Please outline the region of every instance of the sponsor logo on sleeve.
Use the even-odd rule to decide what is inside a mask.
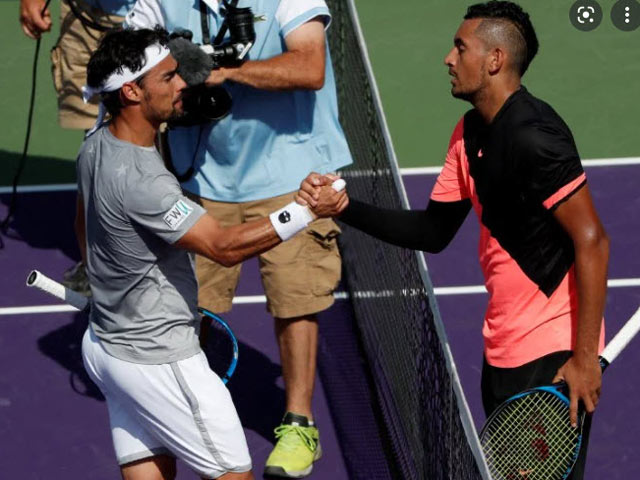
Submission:
[[[182,200],[178,200],[165,215],[163,218],[164,222],[173,230],[175,231],[193,211],[193,208],[189,206],[186,202]]]

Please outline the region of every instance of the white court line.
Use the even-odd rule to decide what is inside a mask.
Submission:
[[[60,305],[47,305],[37,306],[15,307],[0,308],[0,315],[12,315],[27,314],[48,313],[69,312],[78,311],[78,309],[66,304]]]
[[[61,184],[39,185],[18,185],[17,189],[18,193],[37,193],[46,192],[69,191],[75,191],[77,188],[77,184],[73,183],[69,183],[67,184]],[[0,187],[0,194],[7,194],[12,192],[12,186],[5,187]]]
[[[52,313],[65,312],[73,312],[78,310],[68,305],[60,304],[56,305],[49,305],[0,308],[0,316],[27,314]],[[466,286],[438,287],[434,289],[436,296],[442,296],[480,294],[486,293],[486,288],[482,285]],[[630,278],[626,279],[610,279],[608,282],[608,288],[640,287],[640,278]],[[266,304],[266,297],[263,295],[254,295],[252,296],[238,296],[233,299],[233,304]],[[364,291],[356,293],[359,298],[371,298],[390,297],[395,296],[395,291],[370,292]],[[345,300],[349,298],[348,292],[335,292],[334,297],[338,300]],[[403,291],[402,295],[414,295],[420,290]]]
[[[42,306],[12,307],[0,308],[0,315],[13,315],[35,313],[52,313],[76,311],[73,307],[65,305],[46,305]],[[589,167],[636,165],[640,164],[640,157],[624,157],[620,158],[612,158],[583,160],[583,166]],[[482,285],[470,286],[438,287],[433,290],[437,296],[475,294],[486,293],[486,288]],[[70,183],[68,184],[40,185],[18,186],[19,193],[66,191],[72,191],[76,189],[76,184]],[[436,174],[440,173],[441,167],[419,167],[415,168],[400,168],[401,174],[409,176],[415,175]],[[266,298],[263,294],[253,296],[239,296],[233,299],[233,304],[266,304]],[[609,288],[640,286],[640,279],[613,279],[608,282]],[[368,297],[393,296],[393,292],[382,292],[382,294],[374,292],[362,292],[359,296]],[[348,292],[336,292],[334,295],[336,299],[341,300],[348,298]],[[12,192],[12,187],[0,187],[0,194]]]
[[[583,167],[598,167],[640,165],[640,157],[621,157],[619,158],[587,159],[582,161]],[[24,193],[56,192],[59,191],[74,191],[77,187],[75,183],[70,183],[66,184],[36,185],[18,185],[18,193]],[[400,173],[407,176],[424,175],[434,175],[440,173],[442,166],[434,167],[416,167],[400,168]],[[0,194],[7,194],[12,192],[12,186],[4,186],[0,188]]]

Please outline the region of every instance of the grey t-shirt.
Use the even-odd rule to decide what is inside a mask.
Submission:
[[[93,298],[90,320],[92,328],[107,352],[116,358],[137,363],[152,364],[169,363],[192,356],[199,351],[197,332],[197,283],[192,255],[187,251],[171,246],[191,228],[204,213],[204,209],[184,196],[176,179],[165,167],[155,147],[142,147],[117,139],[106,125],[88,138],[81,148],[77,164],[79,192],[83,196],[86,223],[87,265]]]

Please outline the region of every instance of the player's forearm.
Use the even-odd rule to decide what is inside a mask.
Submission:
[[[336,215],[343,211],[348,204],[348,198],[342,189],[327,186],[322,189],[321,196],[313,212],[295,202],[290,203],[272,213],[266,218],[242,224],[220,229],[220,234],[216,236],[212,246],[215,251],[221,253],[224,260],[223,265],[230,266],[240,262],[249,257],[259,254],[288,239],[298,234],[303,230],[316,218],[328,218]]]
[[[229,227],[222,227],[212,216],[205,214],[176,242],[175,246],[194,252],[226,267],[231,267],[250,257],[261,253],[276,245],[281,241],[269,218],[262,219]]]
[[[227,267],[233,266],[249,258],[264,252],[281,242],[280,238],[276,232],[269,218],[262,219],[221,229],[221,233],[213,239],[209,246],[210,252],[209,258]]]
[[[228,80],[251,86],[258,89],[279,91],[303,89],[312,90],[319,90],[324,84],[324,55],[311,55],[305,52],[287,52],[267,60],[247,61],[239,67],[222,69],[223,77]]]
[[[397,246],[434,253],[442,251],[450,242],[462,224],[470,209],[470,203],[467,199],[459,202],[445,202],[430,201],[426,210],[395,210],[381,208],[351,199],[349,206],[338,219],[381,240]]]
[[[576,260],[575,267],[578,296],[578,324],[574,354],[577,360],[592,361],[597,355],[606,295],[607,270],[609,251],[609,242],[607,236],[602,227],[598,226],[593,233],[581,241],[574,243]]]
[[[348,198],[344,190],[327,186],[322,189],[313,212],[294,201],[271,213],[268,217],[228,227],[222,227],[214,217],[209,215],[201,215],[194,225],[176,241],[175,245],[202,255],[224,266],[230,267],[250,257],[261,253],[273,247],[282,241],[286,241],[302,231],[317,217],[326,218],[333,217],[341,213],[348,204]]]

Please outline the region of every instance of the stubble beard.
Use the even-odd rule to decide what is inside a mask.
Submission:
[[[454,88],[451,89],[451,94],[454,98],[470,102],[473,96],[473,94],[465,91],[457,91],[456,92]]]
[[[178,120],[185,116],[185,112],[184,109],[178,109],[174,107],[173,108],[168,118],[163,121],[169,122]]]
[[[178,110],[172,102],[171,111],[162,111],[157,109],[152,106],[151,100],[151,96],[146,90],[144,93],[146,102],[149,107],[148,114],[148,118],[153,122],[159,124],[172,121],[178,119],[184,115],[184,110],[182,109]]]
[[[473,104],[475,100],[483,89],[486,84],[486,75],[483,73],[479,81],[473,87],[461,88],[457,91],[455,86],[452,86],[451,91],[452,97],[463,100]]]

